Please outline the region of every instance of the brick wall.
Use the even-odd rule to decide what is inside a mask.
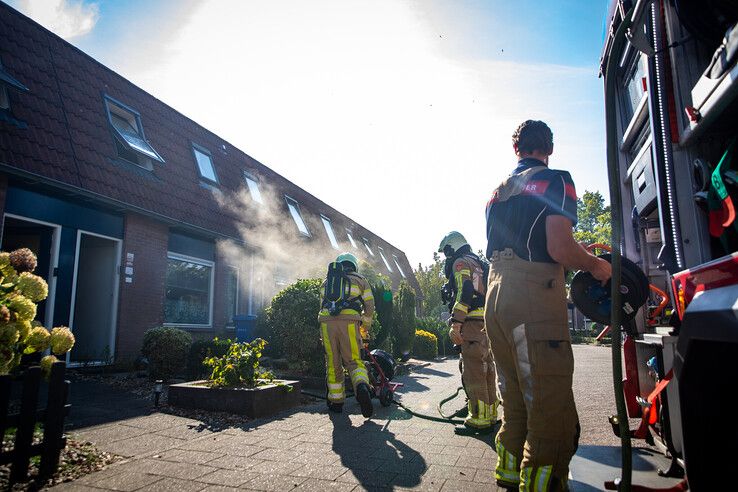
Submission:
[[[165,280],[167,261],[168,235],[168,227],[164,224],[136,214],[127,214],[125,220],[123,249],[121,265],[125,269],[129,252],[134,254],[132,282],[127,284],[125,274],[121,275],[120,297],[116,349],[116,360],[121,361],[133,359],[139,356],[143,334],[147,329],[161,325],[163,321],[163,306],[165,290]]]

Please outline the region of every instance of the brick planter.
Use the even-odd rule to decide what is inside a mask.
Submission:
[[[301,385],[299,381],[282,380],[281,383],[292,388],[290,392],[287,387],[272,384],[251,388],[211,388],[205,385],[203,381],[195,381],[168,386],[168,401],[170,405],[186,408],[227,412],[246,416],[252,418],[266,417],[299,404],[300,398]]]

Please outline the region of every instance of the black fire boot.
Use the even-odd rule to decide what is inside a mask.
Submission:
[[[362,414],[365,418],[370,418],[373,414],[373,405],[371,399],[371,391],[367,383],[359,383],[356,388],[356,398],[361,408]]]
[[[330,402],[329,401],[328,406],[329,411],[336,413],[342,413],[343,405],[343,403],[338,403]]]

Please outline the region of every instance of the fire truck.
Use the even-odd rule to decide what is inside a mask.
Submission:
[[[738,142],[738,0],[617,0],[610,3],[600,73],[605,82],[609,174],[614,223],[622,256],[636,263],[653,287],[649,301],[633,320],[623,324],[622,358],[624,362],[622,391],[628,417],[641,419],[641,427],[630,432],[634,439],[647,439],[671,458],[671,468],[662,472],[675,476],[686,473],[690,490],[738,490],[738,476],[732,468],[738,459],[738,418],[734,397],[738,389]]]

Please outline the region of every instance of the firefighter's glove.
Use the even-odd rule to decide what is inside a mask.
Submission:
[[[449,332],[449,336],[454,345],[460,345],[464,342],[461,334],[461,323],[452,323]]]

